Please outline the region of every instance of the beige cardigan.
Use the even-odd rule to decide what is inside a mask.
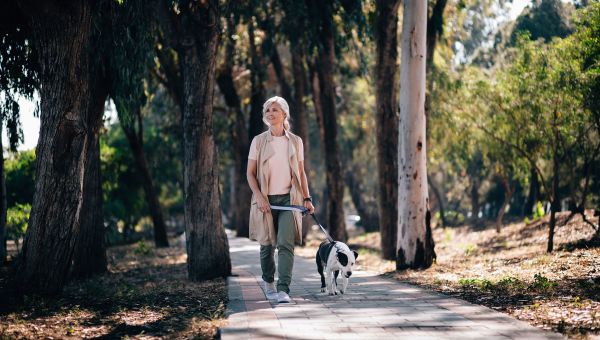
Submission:
[[[262,245],[276,245],[276,237],[272,215],[271,213],[264,213],[259,210],[257,205],[255,196],[253,195],[251,201],[249,224],[249,235],[251,240],[256,240]],[[262,194],[267,198],[268,192],[268,188],[269,168],[267,164],[267,160],[274,155],[274,151],[269,142],[274,138],[268,130],[256,136],[257,158],[257,180]],[[301,188],[300,173],[298,158],[298,150],[300,139],[301,138],[284,129],[286,136],[290,142],[288,151],[289,157],[289,164],[292,171],[292,184],[290,194],[290,204],[295,205],[303,205],[303,196]],[[295,237],[295,243],[300,244],[302,240],[302,215],[298,212],[293,212],[296,230]]]

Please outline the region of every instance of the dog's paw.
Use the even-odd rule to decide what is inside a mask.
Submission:
[[[340,294],[345,294],[345,291],[344,290],[340,290]]]
[[[334,292],[329,291],[328,294],[329,295],[331,296],[334,295]]]
[[[320,290],[322,293],[325,292],[326,292],[325,286],[324,288],[323,286]]]

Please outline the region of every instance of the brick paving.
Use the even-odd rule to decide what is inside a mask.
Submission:
[[[229,291],[229,302],[227,307],[228,325],[220,330],[221,338],[226,340],[251,339],[463,339],[563,339],[562,335],[539,329],[483,306],[476,305],[389,279],[382,278],[373,273],[364,271],[353,271],[346,295],[330,296],[320,292],[320,280],[314,260],[296,256],[290,295],[293,302],[279,305],[275,300],[270,301],[266,299],[262,286],[258,243],[229,235],[230,251],[234,275],[228,279]]]

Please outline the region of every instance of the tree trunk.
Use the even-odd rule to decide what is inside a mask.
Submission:
[[[250,67],[251,73],[251,104],[248,133],[250,140],[257,135],[264,131],[263,112],[262,114],[263,105],[266,100],[266,97],[264,83],[266,76],[265,70],[266,70],[262,57],[259,53],[255,44],[254,25],[252,19],[248,24],[249,45],[251,61]]]
[[[7,255],[6,244],[6,230],[7,208],[7,200],[5,176],[3,152],[0,152],[0,158],[1,162],[0,167],[0,209],[1,207],[0,216],[0,267],[4,264]],[[0,151],[3,151],[3,147],[2,138],[0,138]],[[2,131],[3,124],[0,119],[0,131]]]
[[[183,111],[184,146],[184,201],[188,263],[188,275],[191,280],[196,281],[229,276],[231,271],[228,242],[222,223],[218,183],[218,164],[217,151],[213,136],[213,124],[212,120],[215,65],[219,33],[218,0],[210,0],[203,3],[181,5],[181,42],[179,52],[183,81],[184,106]]]
[[[294,89],[294,101],[295,107],[291,110],[292,122],[294,125],[294,130],[297,135],[302,138],[303,142],[305,159],[304,160],[304,168],[308,178],[310,191],[312,192],[311,180],[313,177],[310,159],[310,154],[311,148],[309,136],[308,119],[304,104],[305,90],[307,85],[306,70],[304,66],[305,54],[303,48],[296,42],[291,42],[292,64],[292,69],[294,81],[293,85]],[[304,244],[307,235],[312,224],[309,219],[303,219],[302,238]]]
[[[36,152],[37,156],[36,181],[32,210],[20,260],[19,277],[22,289],[26,292],[35,292],[45,294],[56,294],[62,289],[72,262],[75,248],[84,218],[84,194],[89,193],[86,178],[88,154],[94,147],[94,136],[96,117],[89,117],[89,58],[87,49],[89,40],[93,2],[46,2],[42,5],[23,1],[22,5],[25,13],[31,13],[30,22],[34,36],[33,41],[39,54],[41,87],[41,128]]]
[[[471,174],[469,178],[470,180],[470,191],[471,211],[472,219],[476,221],[479,217],[479,208],[480,210],[479,201],[479,179],[477,174]]]
[[[85,172],[81,230],[76,248],[71,271],[71,276],[75,278],[85,278],[107,271],[107,266],[105,244],[104,225],[100,154],[100,132],[105,102],[108,94],[106,80],[102,75],[102,70],[93,70],[94,77],[90,81],[90,90],[91,100],[89,108],[89,117],[95,117],[94,129],[90,135],[91,142],[85,163],[86,168]]]
[[[508,178],[502,177],[501,180],[503,184],[505,191],[505,195],[504,200],[498,212],[496,220],[496,233],[500,233],[503,222],[503,218],[505,214],[505,210],[511,199],[515,190],[515,187],[511,185]]]
[[[315,63],[310,63],[309,68],[310,75],[311,95],[319,132],[319,138],[321,146],[321,150],[323,154],[325,153],[324,149],[325,139],[323,125],[323,115],[321,101],[321,91],[317,74]],[[328,192],[328,187],[326,186],[321,196],[322,204],[317,204],[315,207],[320,221],[327,221],[328,211],[328,207],[327,203],[329,199]]]
[[[134,116],[137,120],[139,126],[138,133],[133,126],[125,126],[128,124],[122,122],[121,125],[126,136],[134,158],[136,166],[141,178],[142,184],[145,194],[146,202],[153,222],[154,238],[156,247],[168,247],[169,245],[167,236],[166,227],[161,207],[156,190],[154,186],[148,163],[143,147],[143,138],[141,124],[141,114],[139,106],[135,112]]]
[[[552,188],[551,207],[551,211],[549,225],[549,230],[547,248],[547,253],[552,253],[554,245],[553,242],[556,223],[556,214],[560,209],[559,186],[559,169],[558,146],[554,145],[553,148],[553,171]],[[556,136],[559,132],[555,132]]]
[[[398,59],[397,44],[398,11],[401,0],[377,0],[375,30],[377,49],[377,62],[375,68],[376,81],[377,135],[378,177],[379,193],[378,197],[379,219],[379,227],[381,235],[382,258],[394,261],[396,254],[398,213],[397,209],[398,189],[398,134],[397,63]]]
[[[233,123],[230,129],[231,140],[233,148],[234,168],[234,177],[233,182],[235,197],[232,206],[233,211],[232,216],[232,225],[236,229],[238,237],[249,237],[249,224],[250,204],[252,192],[247,182],[246,176],[247,166],[247,159],[249,151],[249,139],[244,116],[241,107],[241,102],[232,77],[235,42],[231,37],[234,32],[234,24],[231,19],[228,23],[228,35],[225,46],[225,54],[224,63],[219,70],[217,78],[217,83],[227,105],[230,109],[229,112],[230,118]]]
[[[360,182],[356,177],[356,171],[345,171],[345,181],[350,193],[352,201],[361,219],[361,224],[366,232],[372,232],[379,229],[379,219],[376,202],[371,202],[371,204],[364,199],[364,191],[360,184]]]
[[[432,8],[431,15],[428,19],[427,24],[427,46],[426,69],[426,73],[428,78],[427,85],[428,89],[425,101],[425,112],[427,117],[430,117],[431,107],[431,98],[434,88],[434,79],[433,75],[435,70],[433,61],[434,57],[434,53],[437,43],[437,41],[443,32],[443,14],[448,0],[437,0]]]
[[[295,97],[292,96],[292,91],[291,87],[286,79],[284,69],[276,44],[274,44],[272,40],[272,36],[268,35],[270,33],[267,33],[267,37],[264,39],[270,39],[269,42],[271,50],[270,56],[270,60],[278,80],[279,85],[282,96],[289,102],[289,107],[293,108],[297,107],[297,103],[295,101]]]
[[[335,85],[333,77],[335,60],[334,45],[333,7],[330,3],[320,2],[312,7],[318,11],[314,14],[319,18],[321,24],[319,38],[320,42],[316,67],[321,95],[322,127],[324,134],[324,142],[326,173],[326,179],[329,196],[327,203],[328,218],[327,223],[331,236],[335,239],[343,242],[347,241],[347,235],[343,205],[344,183],[337,141],[337,129],[335,99]]]
[[[427,268],[431,266],[436,257],[430,223],[431,218],[429,207],[426,161],[426,119],[424,110],[425,88],[425,72],[427,3],[422,1],[404,1],[402,44],[402,59],[400,77],[400,115],[398,168],[399,166],[398,213],[399,217],[396,265],[397,271],[409,268]]]
[[[308,121],[304,103],[305,89],[307,85],[306,72],[304,65],[304,52],[300,46],[292,46],[292,67],[294,79],[294,102],[295,106],[291,113],[293,119],[295,128],[294,129],[297,135],[302,138],[304,147],[305,160],[304,163],[306,173],[310,176],[310,162],[308,157],[310,148]]]
[[[449,225],[447,219],[446,221],[444,203],[443,198],[437,187],[433,182],[429,176],[428,177],[428,182],[429,186],[434,194],[438,204],[439,208],[441,224],[444,228]]]
[[[527,200],[524,207],[523,215],[528,216],[532,214],[534,207],[537,203],[539,195],[539,184],[538,175],[534,167],[532,165],[530,172],[530,177],[529,192]]]

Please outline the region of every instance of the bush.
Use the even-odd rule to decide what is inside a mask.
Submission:
[[[18,252],[19,250],[19,240],[24,236],[26,232],[31,210],[31,204],[21,204],[17,203],[16,205],[12,207],[7,210],[6,234],[6,238],[14,241],[17,247]]]
[[[536,220],[543,217],[545,214],[542,203],[539,201],[538,201],[534,209],[533,215],[533,219]]]
[[[538,273],[534,275],[534,281],[531,286],[531,288],[541,291],[547,291],[551,290],[557,286],[557,282],[551,280],[546,277],[542,276],[542,275]]]

